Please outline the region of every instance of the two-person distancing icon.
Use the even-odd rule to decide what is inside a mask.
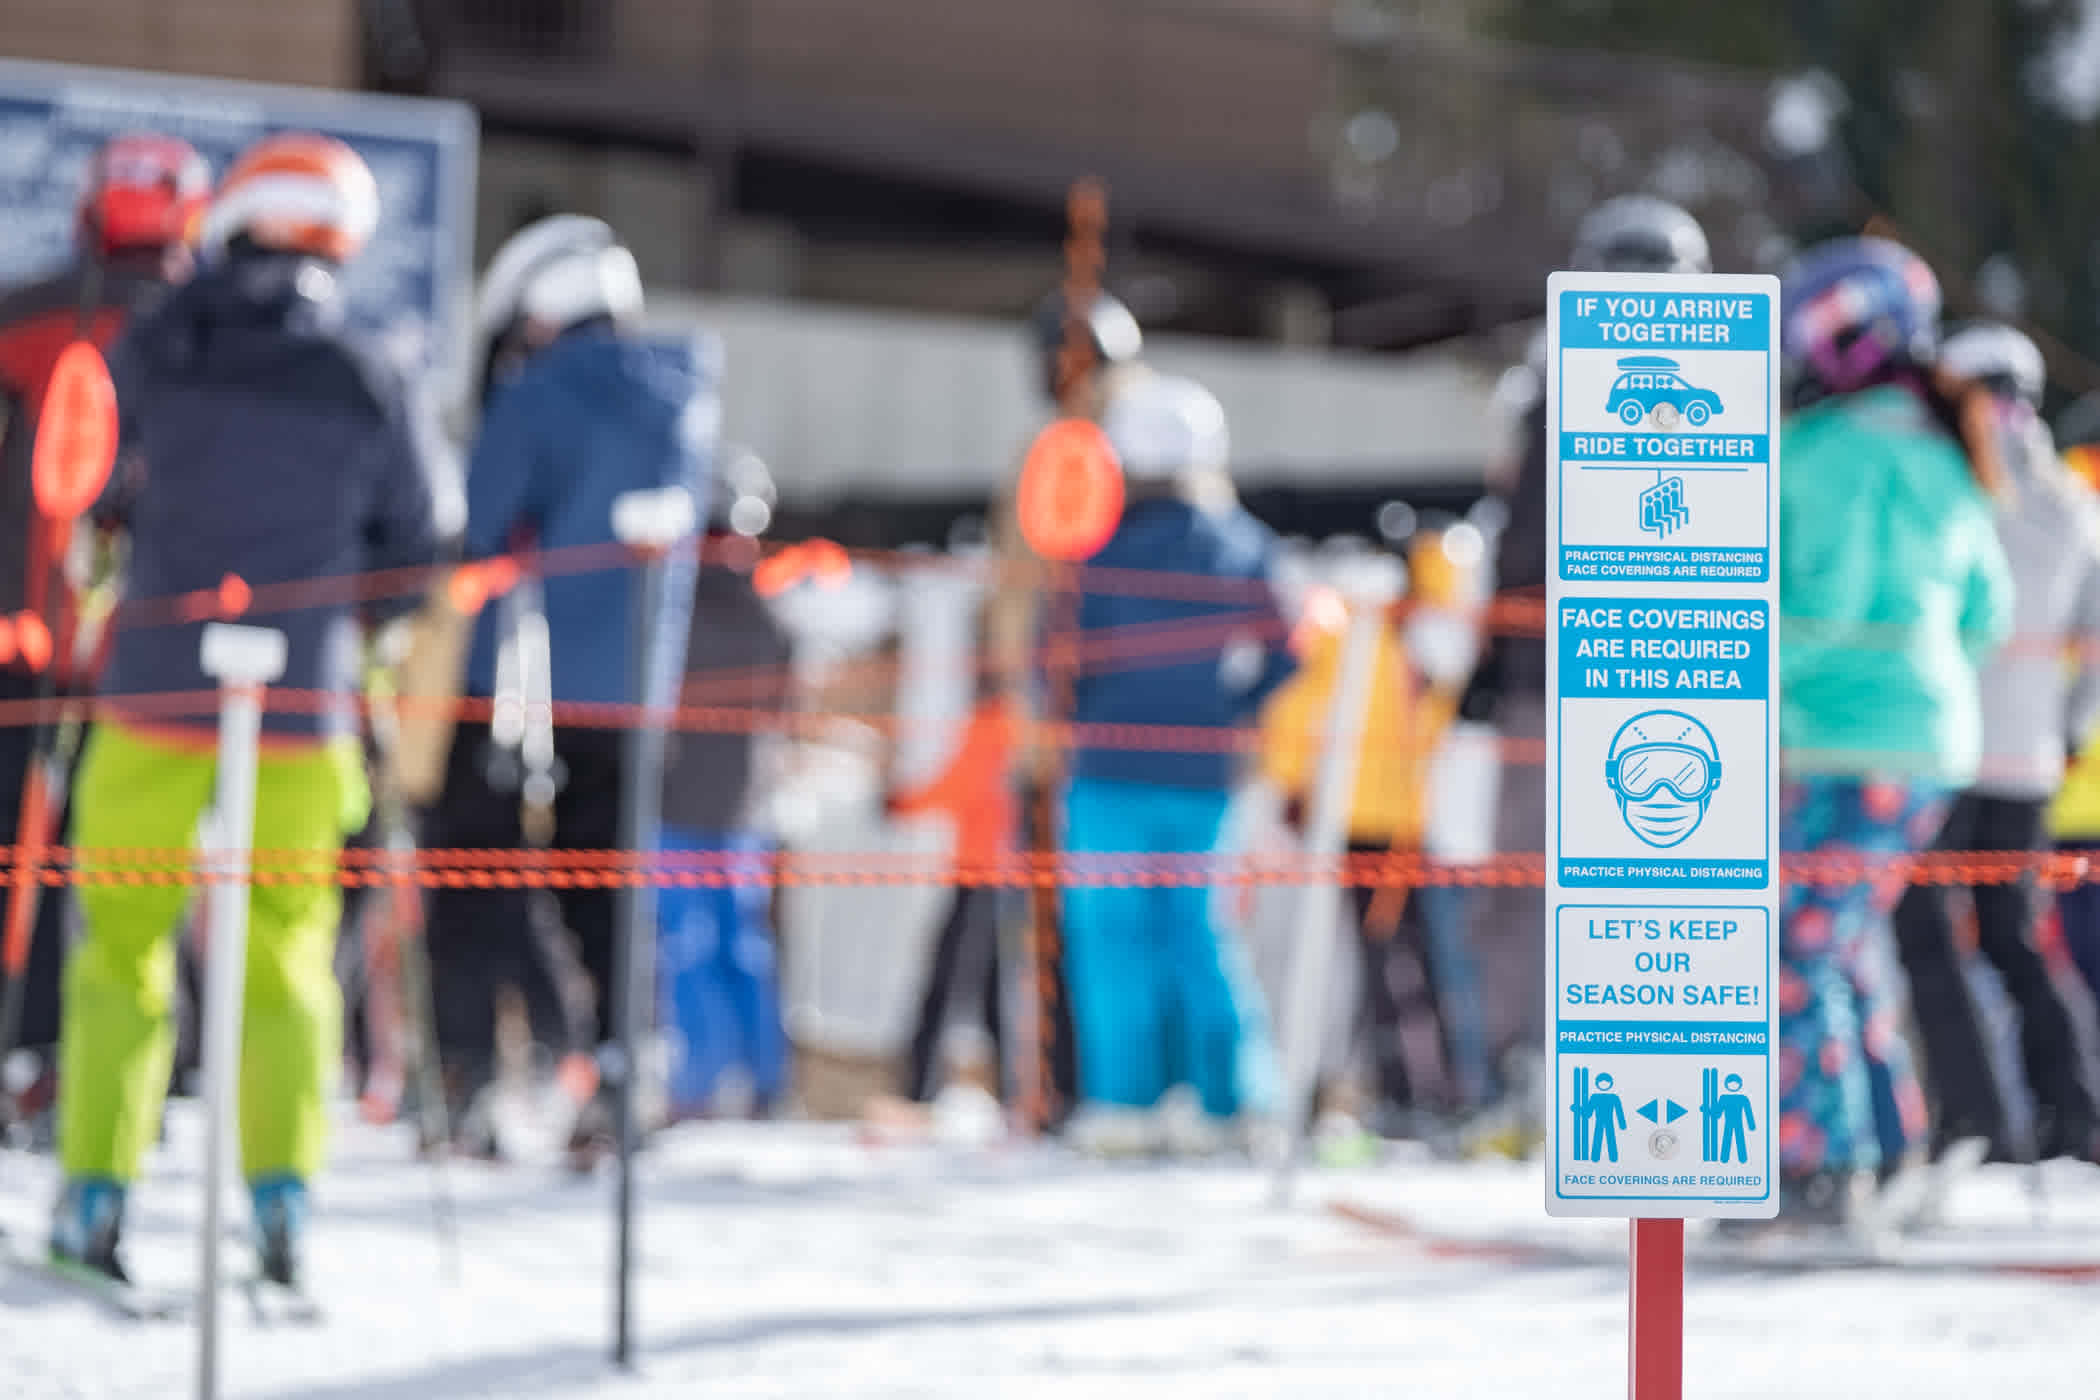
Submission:
[[[1578,1067],[1574,1072],[1574,1090],[1571,1102],[1571,1113],[1574,1120],[1574,1140],[1573,1161],[1619,1161],[1616,1131],[1627,1126],[1627,1118],[1619,1095],[1613,1091],[1614,1079],[1609,1073],[1598,1073],[1592,1089],[1590,1070]]]
[[[1702,1069],[1702,1155],[1705,1162],[1729,1162],[1732,1151],[1738,1163],[1747,1164],[1749,1160],[1747,1133],[1757,1127],[1749,1097],[1741,1092],[1744,1083],[1740,1075],[1731,1072],[1722,1080],[1718,1068]]]
[[[1626,1111],[1611,1074],[1577,1067],[1573,1072],[1573,1092],[1569,1103],[1572,1122],[1572,1161],[1615,1162],[1619,1160],[1617,1133],[1629,1126]],[[1749,1163],[1748,1133],[1758,1127],[1750,1099],[1742,1090],[1745,1083],[1739,1074],[1729,1073],[1724,1080],[1717,1068],[1702,1069],[1702,1160],[1709,1163]],[[1643,1104],[1636,1112],[1651,1122],[1672,1122],[1689,1111],[1666,1097]]]

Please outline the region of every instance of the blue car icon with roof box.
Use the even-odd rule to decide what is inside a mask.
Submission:
[[[1658,428],[1671,429],[1681,421],[1700,427],[1723,408],[1717,394],[1688,384],[1681,376],[1679,362],[1664,356],[1628,356],[1617,360],[1619,374],[1613,386],[1605,409],[1629,427],[1637,427],[1643,419],[1651,417]]]

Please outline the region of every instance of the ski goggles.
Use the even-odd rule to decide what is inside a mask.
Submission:
[[[1696,748],[1672,744],[1648,744],[1630,748],[1607,763],[1607,780],[1620,795],[1632,801],[1644,801],[1665,787],[1682,800],[1693,803],[1709,796],[1720,784],[1720,763]]]

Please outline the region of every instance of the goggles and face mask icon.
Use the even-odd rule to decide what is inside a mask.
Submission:
[[[1629,719],[1614,736],[1605,765],[1607,783],[1617,797],[1625,824],[1646,844],[1660,848],[1677,846],[1698,830],[1721,779],[1722,767],[1713,735],[1700,721],[1678,711],[1653,711]]]

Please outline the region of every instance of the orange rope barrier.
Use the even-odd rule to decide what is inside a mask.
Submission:
[[[609,888],[645,884],[686,887],[938,884],[1019,888],[1303,885],[1331,881],[1361,887],[1542,886],[1546,862],[1541,854],[1509,854],[1476,864],[1449,864],[1405,853],[1362,853],[1324,864],[1287,855],[1142,852],[1042,854],[1018,853],[999,863],[960,865],[941,857],[880,852],[785,853],[767,858],[744,852],[638,852],[607,850],[430,849],[406,857],[387,851],[344,850],[339,859],[311,850],[258,848],[249,882],[258,885],[337,884],[347,887],[414,886],[429,888]],[[1780,866],[1787,883],[1828,887],[1894,880],[1921,885],[1999,885],[2032,878],[2049,890],[2100,882],[2100,861],[2080,852],[1971,851],[1892,856],[1822,855],[1785,857]],[[200,854],[181,848],[54,848],[35,853],[34,872],[45,885],[209,884],[228,879],[199,868]],[[13,873],[16,848],[0,846],[0,872]]]

